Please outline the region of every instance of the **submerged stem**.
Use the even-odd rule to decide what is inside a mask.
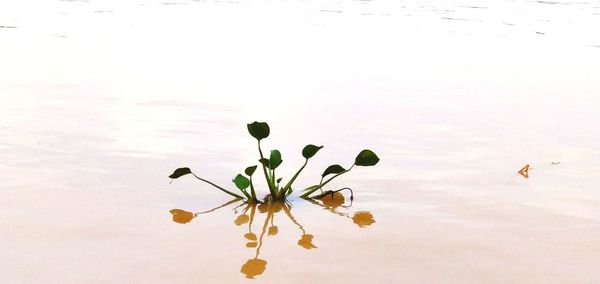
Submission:
[[[215,211],[219,209],[227,206],[239,201],[241,199],[236,198],[223,204],[219,206],[206,211],[205,211],[194,213],[194,217],[199,216],[197,215],[209,213]]]

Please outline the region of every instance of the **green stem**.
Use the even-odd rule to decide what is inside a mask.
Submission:
[[[252,176],[250,176],[250,184],[251,194],[253,201],[256,201],[257,200],[255,191],[252,180]]]
[[[310,194],[311,194],[315,191],[323,187],[337,177],[350,171],[354,166],[353,164],[351,167],[344,171],[335,175],[319,185],[320,186],[314,187],[310,187],[306,189],[310,189],[300,196],[300,197],[304,198],[308,198]]]
[[[301,172],[306,166],[308,162],[308,159],[306,159],[304,163],[301,167],[287,184],[284,186],[283,191],[285,193],[289,190],[294,182]]]
[[[209,181],[199,177],[193,173],[191,173],[194,177],[213,186],[226,193],[230,195],[240,199],[244,199],[243,197],[227,190]]]
[[[268,175],[266,167],[262,161],[261,162],[261,163],[263,170],[264,175],[268,184],[269,190],[272,196],[275,196],[275,193],[272,185],[270,181],[269,175]],[[258,142],[258,148],[261,160],[264,159],[260,144],[260,139]]]

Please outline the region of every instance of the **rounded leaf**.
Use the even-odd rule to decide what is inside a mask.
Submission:
[[[248,124],[247,125],[248,130],[251,135],[255,138],[260,141],[261,140],[268,137],[270,133],[270,129],[268,124],[265,122],[256,122],[255,120],[255,122]]]
[[[253,280],[255,276],[263,274],[266,268],[267,263],[265,260],[259,259],[249,259],[241,268],[241,272],[247,276],[245,277]]]
[[[255,166],[251,166],[246,168],[245,170],[245,174],[249,176],[252,176],[255,171],[257,168],[256,164]]]
[[[352,218],[353,222],[362,228],[369,226],[374,223],[376,222],[373,216],[370,212],[366,211],[358,211],[360,212],[356,212]]]
[[[360,152],[356,158],[354,164],[357,166],[372,166],[376,165],[379,161],[379,159],[375,153],[370,150],[366,149]]]
[[[272,226],[268,228],[268,235],[271,236],[277,235],[278,231],[278,227],[276,226]]]
[[[239,174],[232,180],[238,188],[242,190],[247,188],[250,186],[250,182],[249,179],[244,176],[240,174]]]
[[[308,144],[310,145],[307,145],[303,148],[302,153],[303,157],[306,159],[312,158],[318,151],[324,147],[325,146],[317,146],[312,144]]]
[[[269,168],[273,170],[277,168],[282,162],[281,155],[280,151],[276,150],[272,150],[270,155],[269,162]]]
[[[245,214],[241,214],[243,215],[238,216],[234,222],[237,226],[248,223],[250,218],[249,217],[249,216]]]
[[[172,209],[174,210],[170,210],[171,215],[172,213],[173,221],[178,223],[183,224],[190,222],[195,216],[194,213],[179,209]]]
[[[179,168],[174,171],[169,177],[169,178],[174,179],[178,178],[184,175],[190,174],[191,172],[190,168],[186,167],[182,168]]]
[[[331,174],[338,174],[343,172],[346,171],[342,166],[336,164],[330,166],[323,172],[322,176],[323,178],[328,175]]]
[[[257,238],[255,234],[250,232],[251,233],[247,233],[243,236],[248,240],[255,241],[257,240]]]

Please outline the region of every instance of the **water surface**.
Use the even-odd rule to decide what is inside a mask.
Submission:
[[[600,1],[283,1],[26,1],[0,3],[0,224],[2,228],[0,278],[1,283],[101,283],[124,282],[163,283],[291,282],[408,283],[593,283],[600,275],[600,193],[600,114],[599,83],[600,65]],[[273,132],[263,146],[283,151],[282,175],[291,176],[303,161],[299,151],[308,143],[325,145],[297,181],[299,186],[317,183],[324,168],[335,162],[348,167],[361,148],[375,149],[382,161],[374,168],[357,168],[330,187],[352,186],[357,196],[350,208],[348,200],[311,203],[295,197],[280,207],[255,208],[233,203],[206,214],[198,214],[230,201],[227,196],[188,177],[169,184],[168,176],[176,167],[189,166],[200,175],[233,189],[232,178],[257,160],[255,141],[246,133],[245,124],[254,120],[268,121]],[[525,163],[532,166],[527,180],[516,173]]]

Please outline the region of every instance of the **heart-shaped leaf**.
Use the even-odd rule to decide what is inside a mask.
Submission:
[[[232,180],[238,188],[242,190],[247,188],[250,186],[250,182],[249,179],[244,176],[240,174],[239,174]]]
[[[247,124],[247,127],[250,134],[255,138],[260,141],[261,140],[268,137],[270,133],[270,129],[268,124],[265,122],[256,122],[256,121],[250,124]]]
[[[330,166],[323,172],[322,176],[323,178],[328,175],[331,174],[338,174],[343,172],[346,170],[341,166],[336,164]]]
[[[255,171],[257,168],[256,164],[255,166],[251,166],[246,168],[245,170],[245,174],[249,176],[252,176]]]
[[[375,153],[370,150],[366,149],[360,152],[357,156],[354,164],[357,166],[372,166],[376,165],[379,161],[379,159]]]
[[[325,146],[317,146],[312,144],[308,144],[310,145],[307,145],[303,148],[302,153],[303,157],[306,159],[312,158],[318,151],[324,147]]]
[[[281,155],[280,151],[276,150],[272,150],[270,155],[269,162],[269,168],[273,170],[277,168],[282,162]]]
[[[174,171],[169,177],[169,178],[174,179],[176,179],[184,175],[190,174],[191,172],[190,168],[186,167],[182,168],[179,168]]]

